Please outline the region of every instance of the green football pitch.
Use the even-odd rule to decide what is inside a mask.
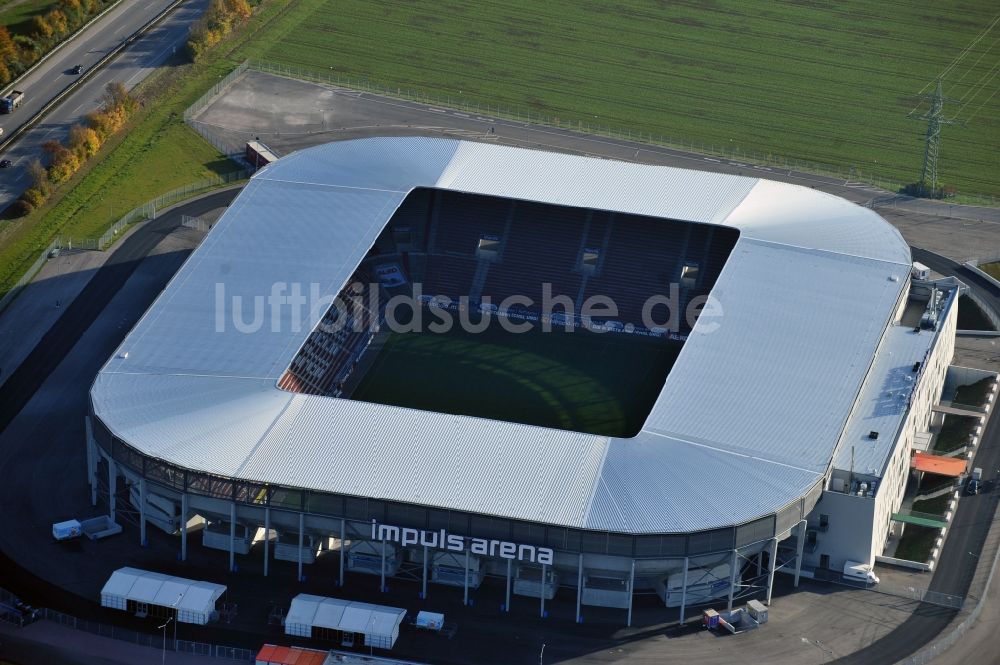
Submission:
[[[681,348],[678,344],[619,335],[575,331],[510,333],[495,323],[486,330],[476,334],[455,326],[447,333],[391,333],[353,393],[351,399],[452,414],[466,415],[610,436],[629,437],[637,433],[648,414]]]

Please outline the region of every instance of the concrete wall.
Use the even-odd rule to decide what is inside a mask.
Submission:
[[[882,554],[890,530],[892,513],[898,510],[902,501],[908,477],[914,439],[917,433],[928,429],[932,416],[932,407],[939,400],[954,352],[958,305],[958,294],[953,292],[946,314],[939,323],[937,336],[929,358],[924,367],[892,455],[883,473],[883,478],[875,498],[871,559],[866,562],[872,562],[875,556]]]
[[[821,513],[829,516],[829,530],[817,534],[817,549],[804,555],[806,565],[818,566],[822,555],[828,555],[830,569],[840,569],[847,559],[872,564],[876,556],[881,555],[890,532],[892,514],[899,509],[904,495],[909,472],[913,443],[917,432],[927,431],[932,415],[932,407],[940,397],[954,352],[958,294],[953,293],[946,311],[939,324],[934,343],[897,436],[893,450],[881,475],[876,495],[873,499],[829,491],[824,492],[822,501],[814,508],[808,519],[812,528],[820,522]],[[854,475],[864,481],[864,476]]]
[[[873,534],[874,499],[825,490],[820,501],[814,509],[810,521],[813,525],[819,522],[819,515],[824,514],[829,516],[829,526],[827,531],[819,533],[817,539],[818,545],[814,553],[804,553],[803,561],[808,566],[819,567],[823,555],[829,556],[829,569],[836,570],[842,568],[845,560],[868,561],[872,560]]]

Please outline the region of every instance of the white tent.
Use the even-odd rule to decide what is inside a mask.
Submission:
[[[135,611],[148,611],[149,605],[177,611],[177,621],[205,625],[213,616],[216,602],[226,590],[226,586],[207,582],[190,580],[132,568],[126,567],[115,571],[101,590],[101,606],[129,611],[129,602],[133,602]]]
[[[389,649],[393,646],[398,637],[399,627],[407,611],[403,609],[304,594],[300,594],[293,599],[285,620],[285,632],[290,635],[304,637],[312,637],[312,628],[317,627],[340,632],[364,635],[364,644],[368,646]]]

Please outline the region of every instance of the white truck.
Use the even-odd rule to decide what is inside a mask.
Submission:
[[[860,581],[866,584],[879,584],[880,580],[878,576],[874,573],[872,565],[850,560],[845,562],[843,570],[843,575],[845,579],[855,581]]]

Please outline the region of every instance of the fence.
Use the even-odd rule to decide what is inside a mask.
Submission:
[[[210,231],[213,224],[199,217],[194,217],[186,215],[182,215],[181,225],[187,228],[190,228],[199,231],[206,232]]]
[[[128,212],[122,217],[97,240],[97,248],[103,250],[112,244],[116,236],[132,224],[143,220],[156,218],[156,211],[197,194],[218,187],[249,178],[249,172],[244,169],[236,171],[195,182],[162,195]]]
[[[218,95],[226,89],[241,75],[249,68],[249,61],[244,61],[231,72],[219,81],[203,95],[184,111],[183,118],[185,122],[189,122],[214,100]]]
[[[41,269],[48,258],[50,253],[61,246],[59,237],[46,247],[36,260],[23,275],[0,300],[0,313],[18,296],[25,286],[31,282]]]
[[[167,633],[165,641],[163,634],[150,634],[88,620],[83,620],[76,617],[43,607],[41,611],[42,618],[67,627],[104,637],[160,650],[164,649],[172,651],[222,658],[245,662],[254,662],[255,652],[248,649],[183,640],[174,641],[171,632]]]
[[[723,158],[752,166],[777,168],[835,178],[847,182],[870,185],[890,191],[899,191],[905,183],[855,168],[788,158],[768,151],[744,150],[737,146],[715,145],[661,134],[591,123],[583,120],[570,120],[515,107],[474,101],[461,96],[436,95],[413,89],[383,85],[364,78],[344,76],[335,73],[304,69],[283,64],[257,60],[243,62],[227,79],[229,83],[238,75],[248,70],[361,91],[388,97],[401,99],[519,122],[560,128],[623,141],[637,142],[684,152]],[[191,119],[207,106],[218,91],[214,87],[212,92],[196,102],[185,114],[185,120]],[[990,205],[997,205],[999,201],[992,196],[970,197]]]
[[[55,250],[72,249],[97,250],[105,250],[112,245],[118,235],[134,223],[155,218],[158,210],[200,193],[228,184],[247,179],[251,173],[247,170],[242,169],[219,176],[204,179],[166,193],[128,212],[118,220],[99,238],[77,238],[61,236],[57,237],[43,250],[35,261],[23,275],[0,300],[0,313],[6,308],[35,277]]]

